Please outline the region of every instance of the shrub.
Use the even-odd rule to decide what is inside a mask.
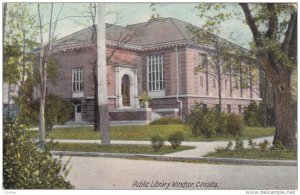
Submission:
[[[53,127],[54,124],[63,124],[71,119],[74,110],[74,106],[68,101],[58,96],[51,94],[50,94],[46,96],[45,107],[45,117],[46,129],[47,131],[51,131]],[[34,124],[38,123],[39,117],[39,100],[35,100],[31,99],[26,96],[20,96],[19,98],[15,98],[16,102],[20,108],[20,111],[18,115],[18,120],[20,123],[29,125],[30,124]]]
[[[60,159],[53,158],[49,151],[39,151],[34,141],[26,131],[28,130],[21,125],[5,122],[4,125],[3,152],[3,179],[4,177],[3,185],[5,189],[70,189],[74,187],[64,179],[70,171],[66,169],[67,165],[62,166]]]
[[[169,135],[168,138],[168,140],[171,144],[174,149],[175,149],[181,145],[181,143],[184,139],[184,134],[182,132],[178,131],[174,133]]]
[[[251,101],[251,102],[244,110],[244,119],[245,123],[247,126],[256,127],[262,127],[266,126],[266,120],[265,122],[266,114],[266,113],[264,109],[264,105],[261,103],[257,104],[255,101]]]
[[[162,118],[155,120],[150,123],[150,125],[169,125],[178,124],[182,124],[182,120],[180,118],[172,117],[162,117]]]
[[[233,145],[232,141],[229,141],[225,148],[226,151],[230,151]]]
[[[259,143],[259,148],[262,150],[266,151],[268,148],[268,147],[270,144],[268,140],[264,140],[263,142]]]
[[[156,135],[152,137],[151,140],[151,145],[155,152],[159,151],[163,146],[164,145],[164,141],[162,137],[158,135]]]
[[[249,138],[248,145],[250,148],[254,149],[256,144],[255,144],[251,138]]]
[[[48,131],[52,131],[54,124],[63,124],[68,121],[72,118],[72,114],[74,109],[74,106],[68,101],[67,101],[60,97],[52,94],[46,96],[45,113],[45,115],[46,127]]]
[[[188,117],[187,124],[190,128],[195,136],[204,135],[208,138],[212,137],[210,136],[216,133],[217,126],[216,113],[215,109],[209,109],[209,108],[204,110],[202,104],[197,103],[197,104],[192,108]]]
[[[243,121],[242,117],[234,113],[232,113],[227,116],[226,125],[226,132],[231,134],[235,137],[240,136],[242,132],[243,128]]]
[[[243,142],[243,141],[237,138],[235,141],[235,146],[234,150],[236,151],[240,151],[244,149]]]

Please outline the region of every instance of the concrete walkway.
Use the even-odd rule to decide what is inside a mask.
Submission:
[[[165,156],[174,157],[202,157],[206,154],[210,152],[214,152],[217,147],[225,147],[228,143],[228,141],[214,141],[210,142],[182,142],[182,145],[187,146],[192,146],[196,148],[168,154],[163,155]],[[91,144],[94,143],[101,144],[100,140],[71,140],[57,139],[52,140],[55,142],[68,143],[87,143]],[[152,143],[149,141],[136,141],[116,140],[111,140],[111,144],[134,144],[149,145]],[[265,141],[263,140],[267,140],[271,143],[272,143],[273,137],[271,136],[269,137],[260,138],[256,139],[253,139],[253,142],[259,143]],[[243,140],[244,147],[248,147],[248,140]],[[170,145],[170,143],[165,141],[165,145]],[[51,140],[46,140],[49,141]]]

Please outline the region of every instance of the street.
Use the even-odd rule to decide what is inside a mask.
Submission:
[[[82,157],[72,156],[70,163],[72,167],[71,171],[67,178],[75,187],[75,189],[165,189],[187,189],[223,189],[258,190],[262,189],[266,190],[279,189],[297,189],[297,166],[254,166],[232,165],[201,164],[195,163],[172,162],[144,160],[135,160],[112,158],[86,157]],[[63,157],[63,163],[70,157]]]

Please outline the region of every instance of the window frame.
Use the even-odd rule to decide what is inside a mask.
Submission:
[[[83,67],[75,67],[77,68],[72,68],[72,93],[80,93],[84,91],[84,80]]]
[[[148,55],[147,58],[147,88],[149,92],[164,92],[165,90],[164,68],[164,55],[162,54],[156,54],[152,55]]]

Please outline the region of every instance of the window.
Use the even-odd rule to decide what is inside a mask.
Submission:
[[[161,91],[165,89],[164,82],[164,74],[163,59],[163,55],[153,55],[151,56],[147,56],[148,77],[148,87],[149,91]]]
[[[83,90],[83,68],[75,68],[73,69],[72,70],[72,91],[75,92],[82,92]]]
[[[235,87],[237,91],[239,88],[238,81],[236,79],[236,84]]]
[[[213,78],[213,88],[216,88],[216,80],[217,79]]]
[[[207,55],[205,54],[199,54],[199,59],[200,57],[199,64],[203,70],[204,69],[205,69],[207,65],[208,59],[207,60]]]
[[[231,105],[227,105],[227,110],[229,115],[231,112]]]
[[[215,107],[216,110],[218,111],[220,108],[219,104],[216,104]]]
[[[225,89],[227,89],[227,80],[225,80]]]
[[[10,92],[13,93],[16,91],[16,85],[13,85],[13,83],[10,87]]]
[[[200,76],[200,87],[203,88],[203,78],[204,77]]]
[[[239,114],[242,114],[242,106],[240,105],[238,105],[238,108]]]
[[[207,111],[208,107],[207,108],[207,104],[203,104],[203,110],[206,111]]]

